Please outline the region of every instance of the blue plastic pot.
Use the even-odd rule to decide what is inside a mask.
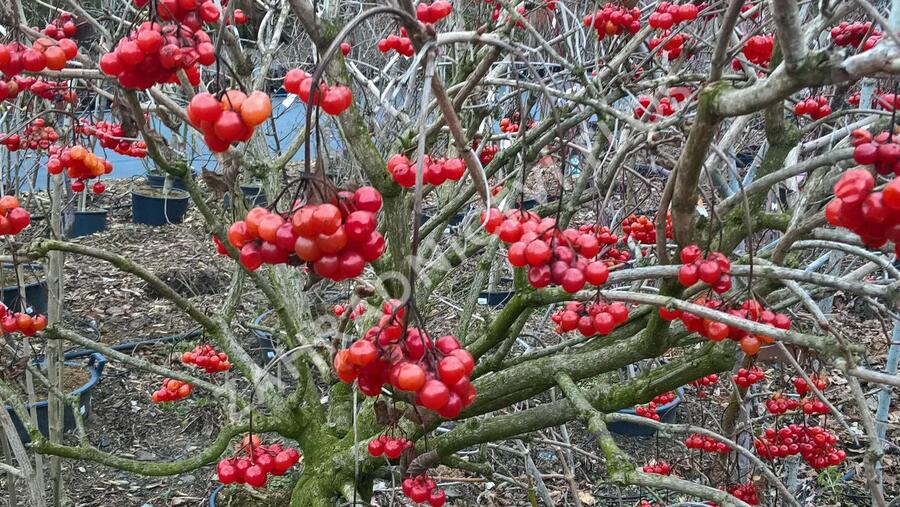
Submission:
[[[248,186],[242,185],[240,188],[245,198],[251,207],[259,206],[260,207],[265,207],[268,203],[266,195],[261,186],[247,185]],[[224,204],[226,208],[231,206],[231,197],[229,193],[226,193],[224,197]]]
[[[609,431],[624,436],[639,436],[641,437],[652,436],[656,433],[656,429],[649,426],[634,423],[617,421],[607,423]],[[672,423],[676,419],[677,413],[677,409],[681,402],[684,392],[683,388],[677,388],[675,400],[657,407],[657,413],[660,417],[660,422],[667,423]],[[623,414],[636,415],[636,410],[632,407],[616,411]]]
[[[79,409],[82,417],[86,418],[90,415],[92,408],[92,392],[100,379],[107,360],[104,356],[98,353],[92,353],[89,358],[86,368],[90,371],[90,379],[81,387],[72,392],[71,395],[79,397]],[[48,403],[45,399],[34,404],[37,417],[37,425],[40,432],[45,436],[49,435]],[[4,407],[10,415],[22,442],[28,444],[30,438],[24,426],[10,405]],[[70,431],[76,428],[76,421],[71,405],[66,404],[64,414],[64,431]],[[69,366],[81,366],[76,362],[65,362]],[[32,404],[25,407],[30,411]]]
[[[214,489],[210,495],[209,502],[209,507],[216,507],[216,498],[220,492],[224,489],[224,485],[220,485]]]
[[[107,219],[108,211],[105,209],[95,209],[97,210],[75,211],[73,221],[68,231],[67,237],[72,238],[81,237],[105,230],[107,226]]]
[[[165,174],[147,173],[147,185],[153,188],[163,188],[164,186],[166,176]],[[170,187],[179,190],[187,190],[184,181],[179,177],[170,177],[172,183]]]
[[[267,364],[273,360],[276,356],[275,346],[270,333],[257,329],[252,329],[257,339],[260,354],[260,358],[263,364]],[[265,318],[273,311],[271,310],[267,310],[261,314],[254,320],[254,324],[260,325]]]
[[[46,279],[42,279],[27,284],[23,286],[26,301],[35,313],[45,314],[47,312],[48,300],[48,287]],[[14,285],[0,289],[3,304],[9,308],[19,310],[19,304],[20,294],[18,286]],[[43,277],[43,268],[37,264],[28,264],[22,267],[25,271],[40,272],[40,276]],[[14,269],[13,265],[4,265],[2,269]],[[25,279],[33,279],[35,276],[26,276]]]
[[[169,224],[177,224],[182,222],[187,210],[190,199],[189,194],[183,191],[173,189],[166,195],[162,195],[158,191],[135,189],[132,193],[132,210],[134,223],[157,226]]]

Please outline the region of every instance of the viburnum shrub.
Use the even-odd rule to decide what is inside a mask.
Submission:
[[[384,303],[379,324],[370,328],[348,348],[339,350],[333,361],[338,377],[347,384],[356,380],[361,392],[372,397],[381,395],[383,384],[389,384],[398,390],[414,393],[414,401],[417,405],[436,412],[445,419],[452,419],[475,400],[476,392],[469,379],[475,364],[471,354],[461,347],[455,337],[447,335],[433,341],[426,333],[414,327],[404,327],[402,320],[407,312],[395,299]]]
[[[243,484],[252,488],[261,488],[266,485],[269,475],[278,476],[284,476],[300,459],[300,453],[294,448],[283,448],[280,444],[262,445],[258,437],[254,436],[245,438],[236,456],[219,461],[216,468],[218,480],[224,485],[233,484]]]
[[[440,185],[447,181],[459,181],[465,174],[465,162],[460,158],[433,158],[426,154],[423,158],[423,179],[424,183],[436,186]],[[416,179],[417,161],[410,161],[405,155],[397,154],[388,159],[387,170],[397,184],[405,188],[411,188],[415,185]]]
[[[263,208],[255,208],[249,211],[245,219],[233,223],[228,231],[227,240],[240,251],[240,262],[247,270],[254,271],[264,264],[285,264],[298,265],[306,263],[320,276],[336,281],[340,281],[360,276],[367,263],[374,261],[382,255],[385,244],[383,236],[376,230],[377,213],[381,208],[382,199],[380,193],[372,187],[361,187],[354,192],[339,192],[330,203],[301,205],[286,217]],[[219,250],[224,256],[225,252],[220,246]]]
[[[199,65],[212,65],[215,61],[215,49],[208,34],[199,28],[191,28],[184,24],[163,24],[151,22],[143,22],[127,36],[119,40],[112,51],[103,55],[98,64],[104,73],[117,79],[121,87],[145,90],[156,84],[178,83],[177,71],[184,70],[191,85],[198,86],[200,78]]]
[[[161,386],[158,390],[153,392],[151,396],[151,402],[156,403],[171,402],[180,400],[189,397],[193,390],[193,385],[176,379],[165,378],[162,382]]]
[[[212,345],[206,344],[198,345],[191,351],[183,353],[181,360],[185,365],[193,365],[211,374],[219,372],[227,371],[232,367],[226,353],[222,352],[216,352]]]
[[[266,92],[254,91],[248,95],[240,90],[232,89],[222,94],[218,99],[210,93],[199,93],[192,98],[186,110],[191,123],[203,133],[203,138],[210,150],[217,152],[224,152],[234,143],[248,141],[253,135],[255,128],[271,117],[272,108],[271,101]]]
[[[9,195],[5,195],[0,198],[0,236],[16,235],[29,226],[31,219],[30,213],[26,209],[22,208],[18,199],[14,196]]]

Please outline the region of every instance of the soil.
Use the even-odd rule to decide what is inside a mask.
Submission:
[[[85,385],[91,377],[90,371],[83,367],[66,365],[63,369],[63,391],[67,393],[71,393]],[[47,400],[48,391],[45,385],[35,379],[34,384],[34,391],[38,400]],[[25,381],[25,376],[21,375],[16,385],[23,396],[26,396]]]

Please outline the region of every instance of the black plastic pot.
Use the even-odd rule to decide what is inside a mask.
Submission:
[[[735,164],[737,168],[743,168],[747,167],[751,165],[756,155],[756,149],[752,152],[744,152],[736,154],[735,159]]]
[[[79,409],[82,417],[86,418],[90,415],[92,408],[91,396],[94,388],[100,379],[107,360],[104,356],[98,353],[93,353],[89,357],[86,367],[90,372],[90,379],[82,386],[70,394],[79,398]],[[37,425],[40,432],[45,436],[49,435],[48,403],[45,399],[34,404],[37,417]],[[10,405],[4,407],[10,415],[20,437],[23,443],[30,443],[30,438],[24,426]],[[64,414],[64,431],[70,431],[75,429],[76,421],[71,405],[66,404]],[[79,366],[82,364],[75,362],[66,362],[65,364],[71,366]],[[31,405],[26,406],[30,413]]]
[[[45,278],[25,284],[23,287],[26,301],[32,309],[33,313],[45,314],[47,312],[48,300],[48,286]],[[19,287],[15,285],[0,289],[3,304],[9,308],[15,309],[19,308],[18,303],[20,298]],[[43,269],[40,265],[34,264],[28,264],[23,266],[24,270],[33,272],[41,272],[40,276],[43,277]],[[14,269],[13,265],[5,265],[3,269]],[[26,276],[26,280],[35,278]]]
[[[67,238],[74,238],[88,235],[105,230],[107,226],[107,220],[108,210],[104,209],[93,209],[82,211],[76,211],[71,225],[68,231]]]
[[[164,186],[166,176],[165,174],[149,173],[147,175],[147,185],[153,188],[163,188]],[[185,184],[182,178],[178,177],[170,177],[171,181],[172,181],[171,188],[182,190],[186,190]]]
[[[188,193],[180,190],[171,190],[167,195],[163,195],[158,190],[134,189],[132,193],[132,210],[134,223],[156,226],[181,223],[187,210],[190,198]]]
[[[643,437],[655,435],[656,430],[650,426],[627,422],[617,421],[606,423],[610,432],[625,436],[639,436]],[[660,422],[667,423],[672,423],[675,419],[677,415],[677,410],[685,393],[681,387],[676,392],[675,400],[657,407],[657,413],[660,417]],[[636,415],[634,407],[619,410],[618,413]]]
[[[275,346],[270,333],[257,329],[252,329],[257,338],[258,346],[260,354],[260,358],[263,364],[267,364],[273,360],[276,357]],[[271,310],[267,310],[261,314],[254,320],[254,324],[260,325],[265,318],[273,311]]]
[[[503,307],[512,297],[515,291],[483,291],[479,293],[477,304],[495,307]]]
[[[262,188],[263,187],[252,185],[243,185],[240,187],[244,196],[251,207],[257,206],[264,207],[268,204],[266,195]],[[231,206],[231,197],[230,193],[226,193],[224,197],[224,204],[226,208]]]

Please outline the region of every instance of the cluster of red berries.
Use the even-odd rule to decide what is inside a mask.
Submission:
[[[68,177],[73,179],[71,186],[72,190],[77,193],[86,190],[85,180],[96,178],[111,173],[113,168],[110,161],[91,152],[81,145],[67,146],[59,146],[55,145],[50,148],[47,164],[48,173],[52,175],[61,174],[64,170]],[[97,193],[103,192],[104,188]]]
[[[193,365],[206,371],[206,373],[211,374],[229,370],[231,366],[228,356],[223,352],[218,352],[209,344],[197,345],[192,351],[184,352],[181,359],[184,364],[189,365]]]
[[[764,67],[768,66],[771,58],[774,46],[774,35],[767,34],[757,35],[750,38],[742,49],[742,53],[747,60],[756,65]],[[736,70],[741,70],[741,64],[736,58],[732,63],[732,67]]]
[[[150,396],[153,403],[172,402],[180,400],[190,396],[193,390],[193,385],[179,380],[167,378],[163,379],[161,387]]]
[[[517,111],[509,117],[505,117],[501,119],[499,124],[501,133],[515,133],[519,132],[521,114]],[[534,122],[531,118],[526,123],[526,128],[531,128],[534,126]]]
[[[892,93],[878,93],[875,97],[876,106],[887,111],[892,111],[900,105],[900,95],[896,95]],[[860,100],[859,96],[859,92],[856,92],[857,97],[855,100],[858,104]]]
[[[677,33],[664,43],[663,50],[666,54],[668,61],[673,61],[680,57],[686,41],[690,40],[690,34]],[[658,37],[653,37],[648,40],[648,49],[652,51],[659,46],[671,35],[671,31],[667,30]],[[689,52],[688,57],[693,56]]]
[[[359,317],[366,313],[367,308],[365,303],[361,302],[354,308],[348,316],[349,320],[354,320]],[[346,312],[346,307],[341,304],[335,304],[332,308],[332,313],[337,317],[343,316]]]
[[[797,102],[794,107],[794,112],[798,117],[806,115],[810,116],[814,120],[818,120],[827,117],[832,113],[832,109],[828,102],[827,96],[819,96],[817,97],[809,97],[806,99]]]
[[[26,125],[21,134],[5,134],[2,141],[9,151],[16,151],[20,149],[41,150],[48,150],[52,144],[59,140],[59,136],[53,127],[48,125],[43,118],[38,118]]]
[[[643,244],[656,244],[656,231],[653,219],[644,215],[636,215],[632,214],[623,220],[622,225],[623,234],[637,242]],[[666,238],[672,238],[672,228],[671,215],[669,214],[666,221]]]
[[[874,165],[878,175],[888,175],[892,174],[900,176],[900,139],[885,132],[880,133],[876,136],[865,130],[858,129],[853,131],[851,135],[854,148],[853,160],[862,165]]]
[[[498,2],[494,7],[491,17],[492,21],[496,22],[500,21],[501,17],[501,6]],[[515,8],[517,15],[524,17],[526,16],[526,9],[524,5],[519,5]],[[516,19],[515,24],[515,28],[524,28],[524,23],[518,19]],[[513,16],[504,17],[503,24],[507,23]],[[555,9],[555,3],[554,6]]]
[[[799,407],[800,403],[796,400],[779,393],[775,393],[771,398],[765,401],[766,410],[771,414],[776,415],[787,413],[786,412],[795,410]]]
[[[218,23],[222,14],[213,0],[159,0],[156,4],[157,15],[164,21],[174,21],[195,30],[201,29],[202,23],[211,24]],[[240,8],[234,8],[234,23],[238,25],[246,24],[247,20],[246,14]],[[135,6],[140,9],[149,4],[151,0],[134,0]],[[228,0],[222,0],[221,4],[223,8],[228,5]]]
[[[541,218],[534,213],[516,209],[508,210],[505,214],[498,209],[492,208],[482,214],[482,221],[488,233],[495,234],[509,246],[508,257],[510,264],[514,267],[530,266],[528,270],[528,282],[534,288],[543,288],[552,283],[559,284],[566,292],[575,293],[582,289],[586,283],[600,286],[608,280],[608,268],[604,262],[591,260],[601,251],[601,245],[597,234],[589,230],[585,232],[570,228],[560,231],[552,218]]]
[[[401,27],[400,30],[400,35],[390,34],[385,38],[378,41],[377,48],[381,53],[386,53],[392,50],[396,50],[400,54],[407,57],[411,57],[415,53],[415,49],[410,38],[405,28]]]
[[[611,230],[608,226],[603,226],[596,224],[584,224],[578,227],[578,231],[584,234],[594,234],[601,245],[614,245],[619,241],[619,237],[614,233]]]
[[[424,183],[436,186],[448,181],[458,181],[464,176],[466,167],[464,161],[460,158],[445,159],[441,158],[431,158],[428,154],[423,157],[423,179]],[[387,161],[387,170],[397,184],[405,188],[415,187],[417,162],[409,160],[405,155],[395,154]]]
[[[628,262],[631,258],[631,253],[624,249],[621,250],[611,247],[601,252],[599,257],[606,265],[610,267],[622,264]]]
[[[103,121],[99,121],[95,123],[80,123],[75,128],[76,133],[91,136],[97,138],[103,148],[110,149],[122,155],[139,158],[143,158],[147,156],[146,142],[139,140],[130,141],[124,138],[125,134],[124,130],[121,124],[114,123]]]
[[[637,7],[631,9],[615,4],[609,3],[594,13],[583,17],[583,23],[585,27],[592,27],[596,30],[598,39],[601,40],[607,36],[611,37],[628,33],[633,35],[639,31],[641,26],[640,20],[641,16],[640,11]]]
[[[834,187],[835,198],[825,207],[825,217],[829,224],[846,228],[858,235],[864,244],[872,248],[879,248],[889,241],[893,241],[896,249],[900,238],[896,225],[900,223],[900,177],[894,178],[882,191],[874,192],[875,178],[863,168],[846,171]]]
[[[27,90],[37,97],[52,101],[57,100],[64,102],[73,103],[77,100],[77,95],[74,90],[70,88],[67,82],[51,82],[41,79],[29,78],[19,79],[25,85],[23,89]]]
[[[658,120],[659,116],[666,117],[671,116],[675,111],[671,101],[668,97],[664,97],[654,104],[654,97],[647,95],[642,95],[638,97],[638,105],[634,109],[634,117],[637,119],[646,119],[647,121],[654,122]]]
[[[437,413],[447,419],[455,418],[463,408],[473,403],[477,393],[469,378],[474,368],[474,360],[469,352],[461,348],[455,337],[448,335],[433,341],[423,332],[413,327],[404,328],[402,323],[406,311],[396,299],[384,302],[382,309],[383,313],[378,325],[371,328],[348,348],[338,351],[333,362],[338,377],[347,384],[357,380],[360,390],[368,396],[377,396],[381,393],[382,385],[388,383],[400,390],[416,393],[415,403]]]
[[[192,124],[202,132],[204,141],[212,152],[224,152],[234,143],[248,141],[252,136],[256,127],[271,117],[272,105],[269,96],[261,91],[253,91],[248,95],[237,89],[233,89],[223,93],[220,99],[207,92],[196,94],[187,106],[186,111]]]
[[[486,165],[490,163],[499,151],[499,146],[495,144],[489,143],[483,146],[479,154],[479,159],[482,165]],[[473,150],[478,148],[477,142],[473,142]]]
[[[647,464],[642,467],[642,471],[646,473],[651,473],[661,475],[670,475],[672,470],[670,465],[665,461],[656,461],[655,463]]]
[[[5,333],[10,333],[19,332],[27,336],[32,336],[38,332],[44,330],[48,323],[46,315],[32,315],[21,312],[10,312],[6,306],[0,303],[0,329]]]
[[[301,69],[292,69],[286,74],[283,85],[284,89],[289,93],[297,95],[303,103],[310,104],[310,95],[312,95],[312,103],[321,107],[324,112],[330,115],[335,116],[340,114],[352,105],[353,98],[351,89],[344,85],[338,85],[330,86],[320,81],[317,92],[312,92],[312,76]]]
[[[814,415],[825,414],[829,412],[827,405],[819,399],[808,398],[801,401],[800,406],[801,410],[807,415]]]
[[[677,397],[674,391],[669,391],[658,395],[653,398],[652,402],[653,402],[659,405],[664,405],[673,402]]]
[[[4,195],[0,200],[0,236],[9,235],[16,235],[26,228],[30,223],[30,213],[25,209],[20,206],[20,202],[15,196],[9,195]]]
[[[731,266],[730,262],[721,252],[711,252],[704,260],[701,249],[695,245],[687,245],[680,251],[680,259],[683,264],[678,273],[678,280],[684,287],[689,287],[701,281],[711,286],[714,292],[722,294],[731,289],[732,285],[731,279],[729,274]]]
[[[11,100],[16,98],[21,90],[25,89],[19,83],[21,76],[17,76],[11,79],[7,80],[2,79],[2,72],[0,72],[0,102],[9,99]],[[0,47],[4,47],[1,44]]]
[[[846,453],[836,448],[837,436],[818,426],[811,427],[804,425],[792,424],[779,429],[766,428],[762,436],[754,439],[754,445],[758,455],[764,459],[777,459],[799,454],[807,464],[816,469],[839,465],[846,457]]]
[[[652,28],[662,30],[668,30],[679,23],[691,21],[697,18],[699,12],[698,5],[691,3],[677,4],[664,1],[657,4],[655,11],[650,14],[648,18],[648,23]]]
[[[690,385],[697,389],[697,398],[706,398],[708,395],[706,388],[711,386],[717,384],[718,380],[718,374],[710,374],[693,381]]]
[[[198,65],[210,65],[215,62],[215,49],[208,34],[199,29],[192,29],[183,24],[175,25],[163,25],[153,22],[144,22],[127,36],[119,40],[113,51],[102,56],[99,63],[101,70],[107,75],[116,77],[120,85],[126,88],[146,90],[155,84],[178,83],[177,70],[184,70],[192,86],[199,86],[200,74]]]
[[[408,476],[402,483],[402,493],[413,502],[418,504],[427,502],[431,507],[442,507],[446,501],[446,495],[445,491],[437,486],[434,480],[427,475],[427,472],[414,478]]]
[[[756,355],[763,344],[769,344],[774,343],[774,339],[765,335],[753,335],[743,330],[712,319],[704,319],[688,312],[672,311],[661,308],[660,315],[667,320],[681,319],[687,329],[691,332],[696,332],[713,341],[720,341],[726,338],[739,342],[743,351],[748,355]],[[747,299],[738,308],[725,309],[721,302],[713,300],[697,301],[712,309],[726,312],[731,315],[739,318],[761,323],[780,329],[790,329],[791,319],[784,314],[772,312],[764,309],[758,301]]]
[[[717,453],[726,454],[732,451],[726,444],[706,435],[696,433],[689,436],[684,442],[685,446],[689,449],[694,449],[710,453]]]
[[[416,16],[419,21],[426,24],[433,24],[438,22],[448,16],[449,16],[453,8],[451,3],[445,0],[436,0],[429,5],[421,1],[416,7]]]
[[[277,444],[267,445],[261,445],[258,438],[254,434],[252,438],[245,437],[241,452],[247,456],[237,456],[221,460],[217,465],[217,473],[219,481],[226,485],[235,483],[244,484],[253,488],[259,488],[264,487],[268,480],[268,475],[282,476],[300,460],[300,454],[296,449],[290,448],[286,449]]]
[[[48,37],[40,37],[35,40],[30,47],[24,45],[16,41],[11,42],[5,46],[0,43],[0,71],[9,78],[15,76],[23,71],[36,73],[46,70],[60,70],[64,68],[67,62],[75,58],[78,52],[78,44],[72,40],[67,38],[58,40]]]
[[[659,421],[660,417],[657,411],[657,403],[652,401],[645,406],[641,405],[635,407],[635,412],[637,416],[644,417],[652,420]]]
[[[735,485],[727,487],[727,492],[733,496],[749,505],[759,505],[760,503],[756,486],[752,481],[742,484]]]
[[[551,318],[557,325],[558,332],[568,332],[576,329],[584,336],[607,335],[628,319],[629,312],[628,308],[624,303],[616,302],[608,304],[602,301],[596,301],[586,305],[582,303],[573,301],[566,303],[564,308],[554,313]]]
[[[317,275],[336,281],[341,281],[359,276],[367,263],[380,257],[384,250],[384,238],[376,230],[376,213],[381,208],[382,200],[380,193],[372,187],[362,187],[353,193],[341,192],[334,198],[332,203],[310,204],[297,208],[289,219],[263,208],[253,208],[244,219],[233,223],[229,229],[227,239],[236,248],[240,249],[240,263],[251,272],[264,264],[293,264],[310,263]],[[223,247],[217,243],[220,253],[226,254]]]
[[[830,33],[833,43],[837,46],[850,46],[856,48],[863,44],[863,51],[869,50],[877,44],[883,36],[882,32],[872,29],[872,21],[862,22],[855,22],[851,23],[844,21],[838,25],[831,28]]]
[[[395,437],[383,434],[370,441],[367,446],[367,450],[370,455],[374,457],[379,457],[383,456],[389,459],[398,459],[405,449],[413,447],[413,443],[408,439],[401,437]]]
[[[62,10],[57,17],[47,24],[41,33],[46,36],[58,40],[74,36],[77,31],[77,25],[73,18],[73,14]]]
[[[766,376],[764,371],[757,367],[751,367],[750,369],[740,368],[736,374],[731,377],[738,387],[746,389],[757,383],[765,380]]]
[[[800,377],[793,377],[792,382],[796,391],[800,396],[804,396],[811,392],[810,387],[804,378]],[[815,386],[820,392],[827,388],[828,384],[828,380],[815,374],[814,374],[809,377],[813,382]]]

